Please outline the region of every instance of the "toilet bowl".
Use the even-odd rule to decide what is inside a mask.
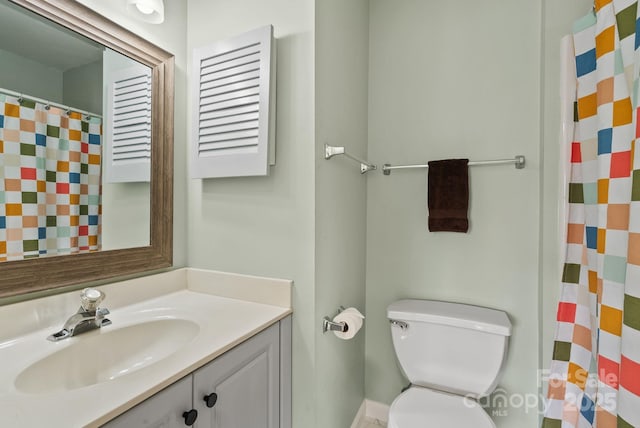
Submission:
[[[387,309],[387,315],[390,321],[395,352],[402,371],[412,385],[394,400],[390,408],[388,428],[495,428],[495,424],[476,400],[489,394],[494,390],[502,373],[507,351],[508,339],[511,333],[511,324],[506,313],[493,309],[457,303],[410,299],[393,302]]]
[[[445,428],[456,427],[495,428],[495,425],[489,416],[475,400],[456,395],[421,387],[411,387],[397,397],[392,403],[387,428]]]

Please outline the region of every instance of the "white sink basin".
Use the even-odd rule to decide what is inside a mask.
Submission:
[[[72,390],[112,380],[149,366],[177,352],[197,335],[200,329],[198,324],[192,321],[180,319],[158,319],[118,328],[114,325],[66,339],[56,344],[64,346],[66,341],[74,341],[59,351],[47,356],[24,369],[15,379],[15,386],[18,391],[29,394],[40,394]]]

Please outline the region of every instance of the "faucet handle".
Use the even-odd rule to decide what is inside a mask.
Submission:
[[[91,288],[85,288],[81,294],[81,304],[82,308],[86,311],[96,311],[100,303],[104,300],[105,296],[103,292],[99,290]]]

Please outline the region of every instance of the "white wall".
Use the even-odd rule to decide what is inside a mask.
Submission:
[[[276,164],[269,177],[255,177],[199,180],[188,179],[188,220],[189,266],[284,278],[294,280],[293,303],[295,310],[293,322],[293,422],[295,427],[310,426],[315,417],[315,332],[319,327],[314,308],[314,227],[315,171],[314,120],[314,3],[310,0],[188,0],[188,50],[272,23],[277,41],[277,83]]]
[[[325,143],[345,147],[350,154],[366,158],[367,151],[368,55],[368,0],[324,0],[316,2],[315,30],[316,164],[315,208],[316,212],[315,233],[316,256],[315,267],[315,300],[316,322],[324,316],[333,316],[340,305],[353,306],[365,312],[366,198],[367,176],[360,174],[359,164],[340,156],[325,161],[323,152]],[[314,331],[316,338],[317,381],[316,386],[316,427],[349,427],[364,398],[364,329],[349,341],[340,340],[330,333],[323,334],[317,325]]]
[[[519,171],[512,166],[479,166],[470,168],[470,233],[427,232],[426,170],[395,171],[389,176],[374,174],[368,180],[367,221],[367,266],[366,397],[389,404],[407,383],[396,364],[385,311],[388,304],[400,298],[420,298],[462,302],[505,310],[514,325],[505,375],[500,385],[509,394],[535,393],[538,362],[538,271],[540,148],[540,113],[541,1],[428,2],[413,0],[398,2],[370,0],[369,159],[377,163],[410,164],[445,158],[467,157],[472,160],[495,159],[526,155],[527,168]],[[533,427],[537,420],[537,409],[509,408],[505,414],[494,417],[498,427]]]

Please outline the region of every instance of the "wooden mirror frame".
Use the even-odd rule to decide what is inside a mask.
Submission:
[[[15,261],[0,262],[0,298],[69,286],[159,269],[171,266],[173,253],[173,145],[174,123],[174,56],[73,0],[10,0],[10,1],[150,67],[152,71],[152,148],[150,189],[151,193],[150,245],[146,247],[131,248]]]

